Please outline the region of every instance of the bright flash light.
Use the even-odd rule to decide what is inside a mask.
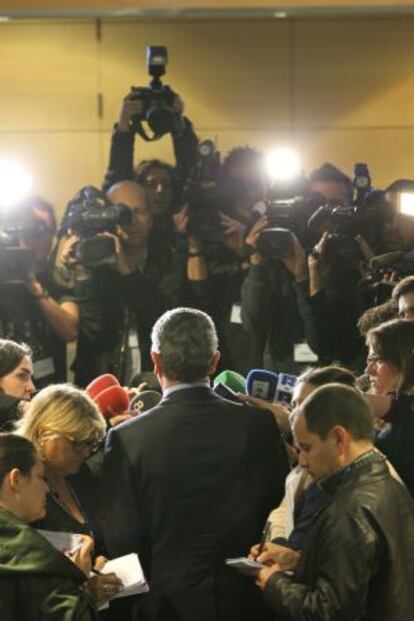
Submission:
[[[18,162],[4,159],[0,161],[0,207],[7,208],[17,203],[25,198],[31,192],[33,181],[32,177],[26,168]]]
[[[270,151],[266,158],[266,164],[267,172],[274,181],[288,182],[300,176],[302,170],[300,158],[294,150],[289,148],[278,148]]]
[[[400,213],[406,215],[413,217],[414,215],[414,193],[408,192],[401,192],[399,199]]]

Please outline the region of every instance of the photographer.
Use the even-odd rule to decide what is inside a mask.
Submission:
[[[220,369],[230,369],[246,374],[257,362],[259,353],[256,349],[256,344],[242,325],[241,310],[241,289],[249,267],[246,258],[244,239],[252,214],[253,207],[265,197],[267,187],[261,155],[248,147],[233,149],[224,161],[222,166],[218,166],[215,179],[201,179],[198,184],[217,185],[212,195],[193,197],[194,204],[190,204],[176,216],[176,227],[182,232],[188,232],[188,247],[187,274],[193,297],[193,304],[211,315],[217,327],[221,354]],[[213,158],[218,154],[211,153]]]
[[[109,164],[103,185],[104,191],[121,180],[133,180],[139,183],[146,189],[148,204],[152,212],[155,227],[168,230],[172,228],[171,215],[175,209],[180,191],[191,167],[194,163],[197,156],[198,139],[194,132],[191,122],[183,115],[185,105],[179,96],[175,94],[171,105],[165,105],[165,109],[170,112],[174,120],[170,131],[173,142],[176,164],[175,168],[166,163],[156,159],[152,160],[143,160],[134,169],[134,145],[136,132],[133,119],[143,114],[144,106],[143,99],[132,92],[124,98],[118,123],[114,127],[111,143]]]
[[[311,175],[311,191],[318,191],[328,202],[317,210],[308,223],[311,229],[320,236],[308,258],[310,297],[313,316],[315,341],[314,346],[322,363],[337,361],[354,367],[357,371],[362,370],[362,356],[364,352],[364,345],[357,327],[358,318],[365,309],[384,300],[374,299],[372,286],[364,277],[374,252],[387,252],[386,233],[392,223],[395,214],[392,205],[387,201],[384,192],[372,189],[368,166],[359,163],[355,165],[354,183],[331,164],[325,164]]]
[[[0,307],[1,337],[8,339],[28,343],[33,353],[33,372],[35,384],[38,389],[54,382],[66,380],[66,350],[65,343],[76,339],[78,327],[78,312],[74,298],[56,284],[53,278],[51,261],[49,255],[56,228],[56,222],[53,207],[39,197],[33,197],[18,205],[13,214],[17,222],[6,221],[6,237],[10,236],[11,245],[2,248],[5,273],[0,284]]]
[[[114,373],[123,384],[139,370],[152,370],[152,364],[149,353],[151,328],[158,317],[167,308],[181,302],[186,283],[184,270],[172,249],[165,244],[165,240],[153,226],[152,214],[147,204],[144,188],[133,181],[123,181],[110,188],[107,197],[114,206],[119,206],[130,214],[130,224],[124,227],[118,226],[113,230],[105,230],[97,235],[112,241],[115,252],[114,262],[96,264],[85,270],[78,264],[78,273],[75,285],[78,298],[80,314],[80,331],[74,368],[76,385],[85,386],[93,379],[103,373]],[[90,200],[98,200],[98,212],[102,207],[99,202],[106,199],[95,189]],[[92,208],[89,204],[86,213]],[[108,206],[104,204],[103,209],[107,210]]]
[[[310,316],[309,299],[309,286],[305,252],[296,236],[292,233],[292,246],[288,253],[277,258],[264,256],[257,248],[258,241],[262,231],[268,227],[268,215],[263,215],[255,224],[246,237],[246,243],[252,250],[249,260],[250,268],[242,288],[242,323],[256,344],[256,351],[260,352],[256,365],[294,373],[298,372],[301,367],[300,363],[306,361],[295,355],[293,347],[306,339],[311,346],[315,337],[312,332],[313,324]]]

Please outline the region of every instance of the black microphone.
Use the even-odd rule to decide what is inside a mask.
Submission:
[[[156,406],[160,402],[162,397],[160,393],[156,391],[152,390],[147,390],[137,394],[131,401],[129,410],[133,416],[138,415],[151,409]]]

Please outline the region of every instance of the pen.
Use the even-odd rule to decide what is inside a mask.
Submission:
[[[260,554],[263,550],[264,545],[269,538],[271,529],[271,525],[270,521],[267,521],[263,530],[261,539],[259,545],[258,550],[258,554]]]
[[[74,555],[77,551],[81,549],[84,543],[84,542],[82,539],[75,544],[69,552],[70,557],[71,556]]]

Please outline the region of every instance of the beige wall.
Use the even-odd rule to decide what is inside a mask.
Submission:
[[[79,187],[89,183],[100,184],[106,166],[111,124],[116,120],[121,100],[131,85],[146,84],[144,52],[146,44],[166,44],[169,49],[170,59],[167,80],[184,98],[188,115],[193,119],[201,137],[217,137],[219,147],[224,153],[234,146],[247,143],[261,149],[290,140],[301,150],[307,172],[325,160],[331,160],[351,172],[353,161],[368,161],[376,184],[383,185],[398,177],[414,177],[414,18],[376,19],[298,19],[292,20],[152,22],[103,20],[100,41],[96,35],[96,24],[91,20],[0,23],[0,156],[10,153],[23,159],[33,170],[37,191],[54,202],[60,211]],[[139,143],[140,157],[156,156],[172,160],[169,138],[152,145]],[[97,94],[103,93],[103,118],[98,117]]]

